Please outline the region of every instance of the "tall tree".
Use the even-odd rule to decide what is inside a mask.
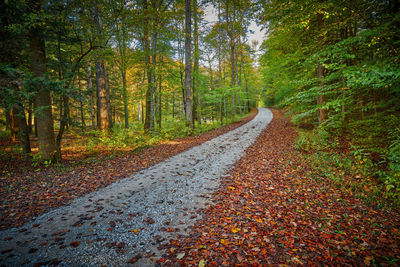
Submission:
[[[109,131],[110,127],[109,114],[109,107],[108,100],[109,98],[107,86],[107,76],[105,67],[104,54],[104,45],[105,47],[104,33],[101,8],[100,3],[96,3],[94,7],[94,11],[95,29],[98,45],[99,47],[96,52],[95,67],[96,78],[97,114],[97,121],[99,129],[104,132]]]
[[[200,124],[201,122],[201,108],[200,103],[199,80],[200,73],[199,68],[199,60],[200,56],[199,47],[199,14],[198,9],[197,0],[193,0],[193,9],[194,31],[194,62],[193,66],[194,74],[192,79],[193,81],[192,91],[193,95],[193,118],[195,118]]]
[[[185,0],[185,84],[186,106],[186,122],[190,125],[193,130],[194,126],[194,123],[192,109],[192,92],[191,88],[192,84],[192,67],[191,58],[192,54],[191,50],[192,46],[191,41],[191,0]]]
[[[29,30],[30,50],[30,57],[31,63],[30,67],[34,77],[38,78],[37,87],[37,93],[35,97],[35,114],[37,126],[39,149],[42,160],[55,160],[56,150],[54,131],[52,109],[52,103],[49,88],[46,88],[45,84],[40,80],[44,78],[46,73],[46,56],[45,43],[42,30],[39,22],[35,25],[32,25]],[[32,14],[36,14],[38,16],[42,12],[41,1],[39,0],[30,0],[28,4],[31,9]]]

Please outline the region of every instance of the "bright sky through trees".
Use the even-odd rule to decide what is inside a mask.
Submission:
[[[262,27],[257,25],[257,23],[253,21],[250,25],[247,43],[251,46],[253,41],[257,41],[258,42],[257,49],[259,49],[260,45],[261,45],[263,40],[265,39],[266,33],[265,29],[262,29]],[[204,19],[207,23],[213,24],[217,22],[218,21],[217,12],[217,11],[214,6],[210,5],[209,5],[205,8],[205,12]]]

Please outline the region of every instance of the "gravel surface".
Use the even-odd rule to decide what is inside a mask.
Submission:
[[[62,266],[98,266],[103,265],[126,266],[130,260],[139,266],[148,265],[157,265],[156,261],[165,254],[161,245],[168,243],[171,238],[176,239],[187,234],[194,222],[200,218],[199,211],[210,204],[210,194],[219,186],[220,178],[227,174],[232,166],[243,154],[272,119],[272,112],[261,107],[257,116],[250,122],[234,130],[170,158],[150,168],[73,201],[70,205],[55,209],[18,228],[14,228],[0,232],[0,264],[8,266],[31,265],[45,265],[58,264]]]

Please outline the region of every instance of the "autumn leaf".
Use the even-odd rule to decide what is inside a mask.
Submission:
[[[74,241],[70,243],[70,246],[74,247],[78,247],[80,244],[80,242],[78,241]]]
[[[183,253],[179,253],[176,257],[177,259],[181,259],[185,256],[185,252],[181,252]]]
[[[220,243],[224,245],[228,245],[229,243],[230,242],[224,239],[222,239],[221,238]]]
[[[236,227],[232,228],[231,229],[232,234],[233,233],[236,233],[242,230],[239,228],[234,228]]]

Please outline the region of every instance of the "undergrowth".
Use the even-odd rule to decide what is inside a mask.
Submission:
[[[298,130],[299,135],[295,144],[296,149],[301,152],[313,169],[315,174],[314,178],[319,179],[329,179],[342,189],[365,200],[370,204],[375,205],[398,208],[400,207],[400,135],[394,138],[388,149],[383,149],[373,152],[350,141],[345,148],[343,142],[336,136],[330,134],[322,128],[317,128],[313,130]]]
[[[86,147],[90,150],[94,150],[100,146],[107,149],[124,148],[132,148],[136,150],[140,150],[140,148],[160,144],[161,142],[200,134],[240,120],[249,114],[244,114],[230,119],[226,119],[222,125],[218,122],[203,122],[200,124],[196,122],[195,129],[193,130],[182,121],[177,119],[169,119],[164,121],[161,129],[156,129],[152,134],[143,131],[143,125],[140,123],[136,123],[132,128],[125,128],[121,125],[115,125],[110,133],[105,133],[98,130],[91,130],[86,133],[87,138],[84,142]]]

